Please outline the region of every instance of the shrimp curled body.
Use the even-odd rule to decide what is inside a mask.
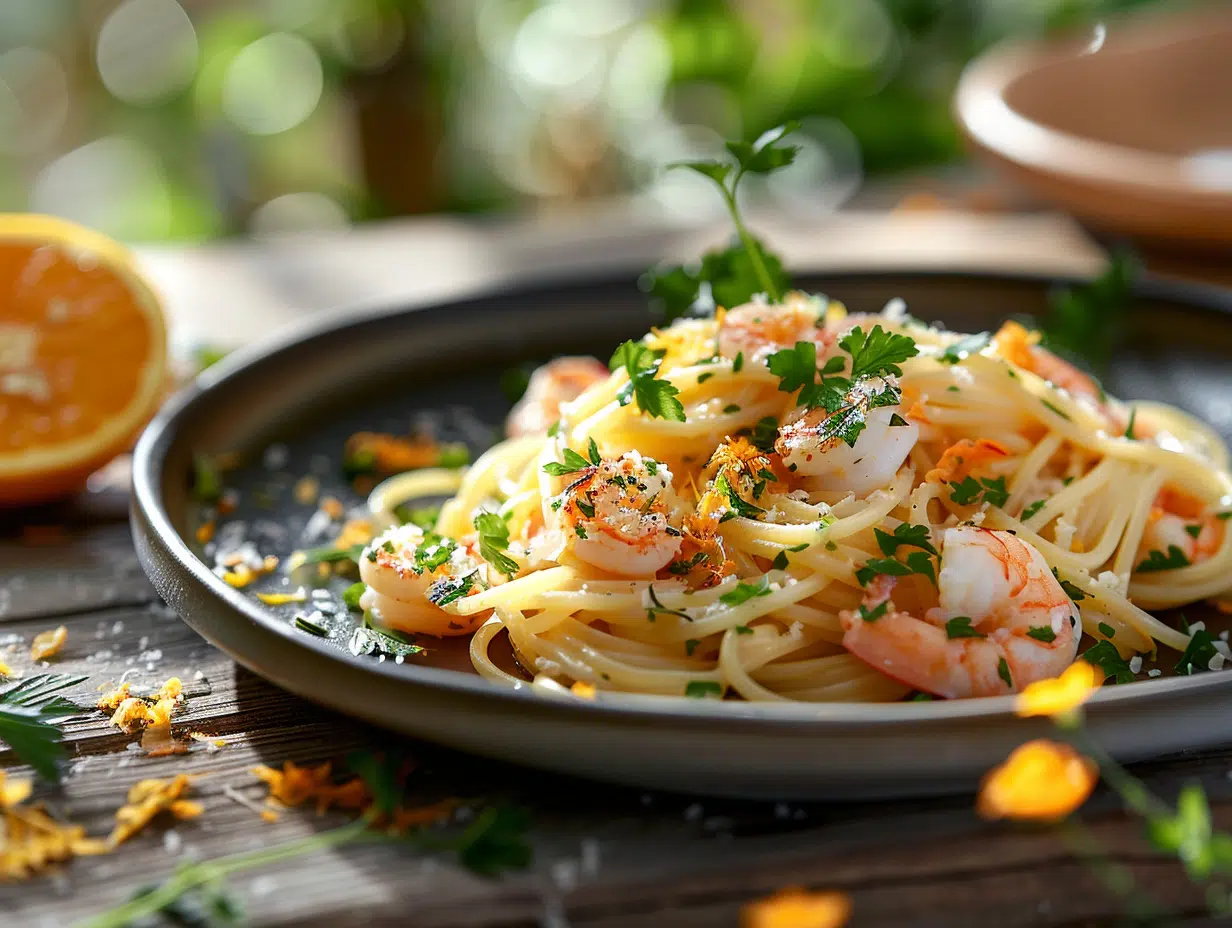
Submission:
[[[381,624],[409,633],[449,637],[470,634],[491,614],[490,610],[470,616],[459,616],[448,613],[427,599],[429,590],[437,580],[464,575],[478,569],[480,562],[470,547],[436,535],[425,535],[418,526],[409,524],[392,529],[376,539],[359,559],[360,576],[368,588],[360,599],[360,605],[374,614]]]
[[[511,411],[506,421],[506,433],[510,438],[544,433],[560,418],[562,405],[575,399],[590,386],[607,378],[609,374],[608,367],[595,358],[587,356],[567,356],[554,359],[535,370],[531,376],[525,393]]]
[[[857,611],[841,612],[845,647],[872,667],[919,690],[948,698],[1001,695],[1017,692],[1030,683],[1060,675],[1075,659],[1080,636],[1080,615],[1039,551],[1009,532],[957,526],[943,532],[938,608],[928,610],[923,619],[896,610],[890,600],[894,577],[877,577],[864,606],[865,613],[887,601],[887,612],[870,622]],[[947,622],[961,618],[970,619],[947,631]],[[968,625],[973,632],[952,633]]]
[[[604,571],[628,577],[652,577],[675,557],[682,543],[681,533],[667,524],[667,501],[672,493],[672,473],[662,464],[642,457],[638,452],[632,451],[587,469],[565,489],[559,498],[558,516],[566,544],[578,560]]]

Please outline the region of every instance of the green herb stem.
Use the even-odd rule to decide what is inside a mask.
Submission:
[[[757,243],[752,237],[741,219],[734,192],[744,173],[743,167],[737,173],[730,189],[725,185],[719,184],[738,235],[749,257],[755,271],[770,301],[776,304],[780,299],[780,295],[768,271]]]

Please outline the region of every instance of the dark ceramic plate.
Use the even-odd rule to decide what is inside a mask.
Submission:
[[[318,639],[292,627],[293,607],[266,608],[250,595],[254,589],[280,589],[280,577],[243,592],[230,588],[201,560],[189,490],[192,455],[239,451],[250,461],[227,480],[243,492],[239,519],[262,553],[284,556],[305,544],[301,534],[314,507],[297,504],[290,489],[297,476],[317,472],[325,488],[349,503],[358,502],[337,468],[344,437],[360,429],[406,430],[416,415],[434,412],[477,451],[498,432],[508,407],[499,376],[512,366],[562,353],[592,353],[605,358],[620,340],[642,335],[652,320],[632,278],[505,292],[467,301],[311,326],[270,344],[238,351],[169,403],[144,434],[135,453],[133,522],[137,551],[156,588],[194,629],[246,667],[306,698],[399,731],[483,755],[614,782],[715,794],[793,798],[833,798],[962,790],[1024,740],[1045,730],[1045,723],[1014,718],[1009,697],[935,703],[773,705],[612,695],[592,702],[491,685],[472,672],[463,647],[442,646],[400,664],[347,650],[351,617],[326,617],[335,637]],[[1148,282],[1139,289],[1129,320],[1131,332],[1109,375],[1108,388],[1120,396],[1175,403],[1213,424],[1227,439],[1232,430],[1232,293]],[[1232,675],[1205,673],[1106,687],[1092,699],[1089,717],[1092,732],[1116,755],[1128,761],[1232,740]],[[913,315],[967,332],[988,329],[1007,316],[1043,313],[1051,281],[1025,277],[908,273],[806,277],[800,285],[842,300],[854,311],[877,311],[892,297],[903,297]]]

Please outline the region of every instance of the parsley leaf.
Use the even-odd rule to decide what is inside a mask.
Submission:
[[[1098,631],[1106,638],[1113,638],[1115,635],[1115,629],[1110,625],[1100,621],[1097,625]]]
[[[760,450],[768,453],[774,450],[774,444],[778,437],[778,421],[773,415],[761,418],[752,429],[748,431],[748,437],[751,443]]]
[[[738,606],[754,598],[766,596],[770,594],[769,581],[764,574],[759,580],[750,583],[742,581],[732,590],[721,595],[719,599],[724,605],[733,606]]]
[[[1195,672],[1208,671],[1211,660],[1219,653],[1214,646],[1214,640],[1211,634],[1203,628],[1192,633],[1191,637],[1175,669],[1178,674],[1190,675]]]
[[[744,518],[755,519],[766,511],[746,501],[740,496],[724,474],[720,474],[716,479],[714,485],[716,490],[725,495],[733,511]]]
[[[509,542],[509,529],[507,523],[499,514],[490,512],[481,512],[474,519],[474,526],[478,532],[480,545],[479,553],[484,560],[492,564],[498,571],[507,576],[512,576],[520,569],[517,562],[503,553],[507,549]]]
[[[447,605],[469,594],[473,586],[475,575],[473,571],[458,577],[445,577],[434,582],[427,591],[426,598],[433,604],[439,607]]]
[[[485,876],[494,876],[507,869],[522,869],[530,864],[534,851],[525,836],[531,825],[530,813],[526,809],[510,805],[499,805],[486,808],[455,842],[454,849],[461,864],[475,873]]]
[[[712,696],[721,698],[724,689],[720,683],[711,681],[689,681],[686,685],[685,692],[685,696],[691,698],[706,698]]]
[[[972,505],[981,501],[993,506],[1003,507],[1008,499],[1008,489],[1006,485],[1005,477],[991,478],[977,478],[968,476],[959,482],[950,482],[951,500],[958,505]]]
[[[633,398],[642,411],[653,417],[682,422],[686,419],[683,406],[677,398],[679,390],[669,382],[654,377],[661,359],[661,354],[640,343],[627,341],[617,348],[608,365],[613,372],[624,366],[630,379],[628,384],[618,394],[620,405],[627,405]]]
[[[905,564],[892,558],[880,559],[870,559],[854,573],[861,586],[867,586],[877,575],[907,576],[913,574],[920,574],[927,577],[935,584],[936,580],[935,570],[929,554],[923,551],[916,551],[908,554]]]
[[[589,461],[570,448],[566,448],[563,453],[564,463],[550,462],[543,466],[543,471],[552,476],[562,476],[585,470],[591,466]]]
[[[1122,658],[1116,648],[1110,641],[1105,640],[1099,642],[1078,657],[1101,670],[1105,676],[1104,683],[1110,679],[1119,684],[1135,681],[1135,675],[1130,669],[1127,662]]]
[[[864,604],[860,604],[858,612],[862,620],[866,622],[874,622],[885,615],[888,612],[889,600],[885,600],[871,610],[867,609]]]
[[[1028,521],[1046,505],[1047,499],[1040,499],[1031,503],[1024,508],[1019,517],[1021,521]]]
[[[413,560],[415,573],[420,574],[427,572],[431,572],[449,562],[453,553],[457,549],[457,544],[453,539],[430,532],[426,534],[423,539],[416,548]]]
[[[769,355],[766,360],[766,365],[772,374],[780,378],[779,391],[793,393],[815,382],[817,370],[816,361],[816,345],[811,342],[798,342],[791,348],[782,349]]]
[[[1031,626],[1027,632],[1027,636],[1045,643],[1050,643],[1056,640],[1056,634],[1050,626]]]
[[[1088,595],[1080,588],[1069,581],[1061,578],[1056,568],[1052,567],[1052,572],[1066,594],[1075,604],[1087,598]]]
[[[852,356],[850,379],[855,381],[867,376],[884,376],[890,373],[900,377],[902,372],[898,364],[917,355],[918,350],[912,337],[884,331],[879,324],[866,335],[860,327],[856,327],[839,341],[839,346]]]
[[[647,608],[647,620],[653,622],[657,613],[672,615],[676,616],[690,622],[694,621],[693,617],[683,611],[670,609],[664,606],[658,598],[652,582],[647,588],[647,592],[650,599],[653,604],[653,608]]]
[[[970,355],[977,354],[991,341],[991,335],[988,331],[967,336],[949,345],[938,359],[942,363],[955,365]]]
[[[896,527],[892,535],[888,534],[880,529],[874,530],[877,543],[883,554],[888,557],[893,555],[899,547],[904,545],[920,548],[937,557],[938,552],[929,540],[929,528],[924,525],[913,525],[904,523]]]
[[[1006,660],[1003,656],[998,663],[998,676],[1005,682],[1008,687],[1013,688],[1013,683],[1010,671]]]
[[[970,638],[986,638],[986,634],[971,626],[971,618],[964,616],[959,616],[946,621],[946,629],[947,639]]]
[[[790,563],[786,553],[786,551],[780,550],[776,555],[771,564],[772,569],[779,570],[786,570]]]
[[[59,782],[58,761],[63,757],[62,732],[52,722],[82,713],[82,708],[57,694],[62,690],[84,682],[88,677],[62,674],[40,674],[0,687],[0,740],[12,750],[21,762],[28,764],[45,780]]]
[[[1058,291],[1049,296],[1049,312],[1042,325],[1044,346],[1070,359],[1084,359],[1097,374],[1105,371],[1126,330],[1126,308],[1130,300],[1132,287],[1140,269],[1135,258],[1127,252],[1121,251],[1113,254],[1104,273],[1087,285]]]
[[[367,588],[366,584],[362,581],[358,581],[347,588],[343,595],[343,599],[344,603],[349,610],[357,611],[360,610],[360,599]]]
[[[1158,550],[1153,550],[1148,553],[1148,557],[1134,569],[1138,572],[1155,572],[1169,570],[1189,566],[1190,562],[1180,547],[1176,545],[1169,545],[1166,554]]]
[[[771,273],[771,257],[750,233],[743,222],[737,202],[737,191],[741,180],[747,173],[766,174],[787,166],[793,162],[800,147],[782,143],[785,137],[798,129],[800,124],[792,121],[765,133],[755,141],[729,141],[725,147],[736,163],[713,161],[689,161],[670,164],[668,168],[685,168],[707,178],[716,184],[730,213],[741,247],[707,255],[706,259],[731,265],[742,261],[748,263],[761,289],[774,302],[778,302],[785,287],[781,286],[781,266],[777,275]],[[732,294],[724,294],[720,285],[730,279],[732,273],[716,273],[716,267],[707,268],[705,259],[698,279],[710,282],[715,301],[722,305],[732,306],[749,299],[744,286],[738,295],[744,297],[736,302],[724,301]],[[678,275],[671,279],[670,286],[678,291],[675,304],[682,302],[687,288],[684,278]]]

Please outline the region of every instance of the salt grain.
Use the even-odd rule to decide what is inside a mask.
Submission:
[[[1139,673],[1142,668],[1143,661],[1141,655],[1135,655],[1128,662],[1129,669],[1135,674]]]
[[[164,849],[168,854],[173,855],[177,854],[182,848],[182,838],[176,830],[172,829],[165,832],[163,836],[163,843]]]
[[[1222,668],[1226,660],[1225,656],[1222,653],[1216,652],[1211,658],[1207,666],[1212,671],[1218,671]]]
[[[1147,671],[1147,676],[1153,678],[1161,676],[1162,672],[1159,668],[1153,668]]]

